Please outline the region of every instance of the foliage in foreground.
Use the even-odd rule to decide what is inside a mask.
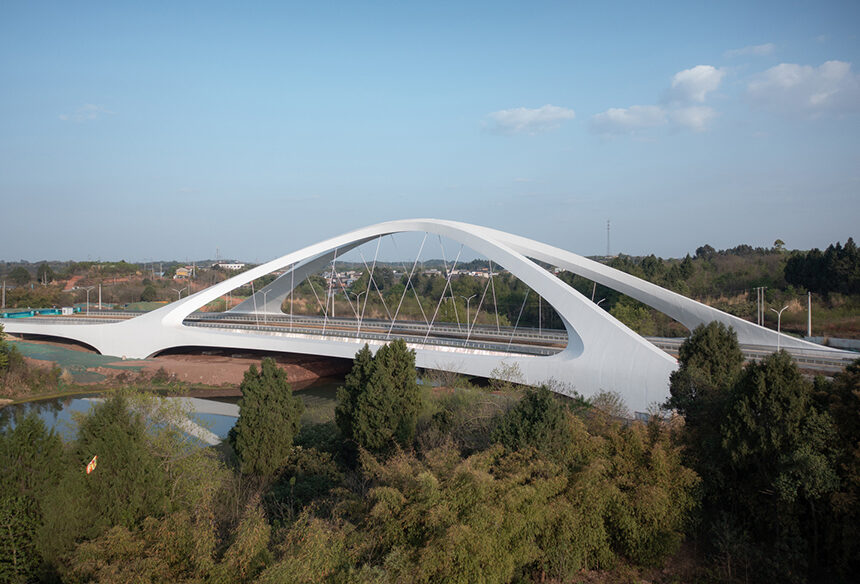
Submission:
[[[0,478],[0,526],[8,536],[0,540],[0,577],[7,581],[122,582],[496,582],[577,581],[586,570],[623,570],[620,566],[661,566],[678,548],[686,531],[695,532],[712,559],[713,579],[724,581],[849,581],[857,573],[860,448],[860,361],[830,381],[806,382],[784,352],[742,367],[732,332],[715,324],[697,330],[681,354],[681,369],[672,379],[672,404],[688,418],[627,423],[612,414],[623,409],[613,401],[606,414],[538,388],[496,394],[473,388],[431,393],[417,414],[412,438],[397,433],[404,423],[396,416],[365,416],[363,425],[388,437],[388,445],[373,451],[347,444],[332,421],[303,429],[285,455],[269,459],[267,469],[241,471],[230,450],[193,447],[175,423],[181,413],[152,398],[121,392],[78,420],[79,436],[65,445],[32,415],[0,431],[0,464],[12,470]],[[357,360],[352,382],[373,379],[373,357]],[[99,466],[90,476],[82,471],[92,454],[99,454]],[[404,367],[398,383],[415,382]]]
[[[620,561],[656,566],[677,548],[695,502],[696,474],[682,466],[668,427],[662,423],[625,425],[574,413],[546,390],[527,390],[522,401],[469,388],[453,393],[439,392],[416,418],[412,439],[394,442],[403,423],[398,418],[367,418],[368,423],[387,423],[392,445],[375,453],[360,447],[354,459],[330,434],[338,429],[331,422],[305,434],[273,474],[232,471],[218,460],[213,449],[192,447],[175,424],[176,411],[167,411],[156,401],[132,394],[114,396],[79,420],[79,437],[64,445],[35,419],[1,431],[0,455],[23,458],[52,471],[44,476],[23,471],[3,484],[16,498],[3,497],[0,518],[24,517],[15,540],[0,545],[0,566],[15,564],[17,572],[6,570],[10,581],[124,582],[133,581],[210,582],[500,582],[574,577],[582,569],[610,568]],[[99,455],[99,465],[90,476],[82,471],[93,453]],[[414,382],[414,370],[399,378],[402,383]],[[33,511],[23,516],[16,511],[23,506]],[[30,563],[14,564],[23,555]]]
[[[735,334],[716,323],[697,328],[681,350],[680,370],[672,376],[670,405],[685,416],[686,461],[703,477],[703,506],[699,538],[710,543],[710,551],[722,577],[729,580],[742,577],[763,580],[805,581],[810,580],[849,581],[857,572],[860,549],[855,536],[858,505],[858,440],[857,407],[860,396],[860,377],[857,364],[837,376],[832,384],[820,379],[814,385],[803,378],[788,353],[780,352],[742,367]],[[846,406],[854,408],[848,416]]]

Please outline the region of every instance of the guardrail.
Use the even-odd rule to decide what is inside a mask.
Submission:
[[[463,341],[455,339],[443,339],[432,337],[426,339],[420,336],[396,335],[396,338],[401,338],[407,342],[420,345],[442,346],[469,349],[485,350],[500,353],[535,355],[546,356],[561,352],[561,348],[540,347],[525,345],[476,341]],[[185,321],[186,326],[240,330],[274,333],[285,336],[291,334],[308,334],[325,338],[330,337],[385,341],[391,339],[387,334],[363,332],[359,335],[353,331],[331,330],[326,330],[324,335],[317,328],[294,327],[292,331],[279,326],[214,323],[195,321]]]

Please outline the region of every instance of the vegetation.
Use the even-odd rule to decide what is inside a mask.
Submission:
[[[414,350],[409,350],[401,338],[379,349],[376,355],[372,355],[367,345],[357,353],[352,371],[346,377],[344,387],[338,391],[338,406],[336,410],[336,421],[342,435],[358,447],[378,453],[388,451],[395,443],[406,448],[414,438],[421,401],[418,389]]]
[[[298,432],[299,422],[304,407],[300,399],[293,395],[284,370],[277,367],[273,358],[263,358],[259,372],[254,364],[246,373],[240,387],[242,398],[239,402],[240,416],[230,434],[230,442],[236,453],[243,473],[270,477],[283,466],[289,456],[294,438]]]
[[[387,436],[370,450],[341,436],[338,425],[326,422],[283,436],[281,427],[294,428],[296,407],[273,408],[272,398],[293,399],[271,360],[248,372],[244,381],[240,423],[233,435],[237,453],[194,446],[178,428],[179,412],[136,392],[119,392],[78,420],[77,438],[64,444],[33,416],[0,429],[0,460],[14,471],[3,476],[0,516],[6,531],[16,535],[0,544],[0,564],[8,581],[335,582],[488,582],[570,580],[583,570],[610,570],[619,565],[660,565],[679,545],[696,504],[697,476],[683,465],[669,425],[655,419],[651,424],[625,424],[590,413],[581,400],[563,399],[545,389],[489,394],[485,389],[427,392],[417,386],[413,354],[401,343],[392,343],[372,356],[363,348],[341,397],[338,421],[350,420],[356,436]],[[238,438],[261,435],[254,455],[266,464],[250,464],[251,451]],[[395,403],[400,415],[372,416],[369,410],[382,403]],[[90,475],[83,469],[95,454],[99,464]]]
[[[682,348],[679,370],[671,377],[669,405],[685,416],[685,427],[681,437],[685,446],[685,460],[702,478],[702,521],[697,530],[701,540],[707,543],[721,577],[728,580],[849,581],[856,573],[857,539],[846,542],[842,538],[854,529],[858,507],[856,454],[843,454],[843,447],[851,451],[860,439],[855,408],[849,417],[843,407],[860,396],[859,362],[829,383],[820,378],[814,385],[803,378],[787,353],[780,352],[742,367],[735,335],[717,323],[698,328]]]
[[[835,292],[843,294],[855,295],[860,294],[860,253],[852,238],[848,238],[844,248],[840,243],[832,244],[823,252],[817,249],[813,249],[807,252],[794,252],[785,264],[785,276],[786,282],[800,288],[827,295]]]
[[[2,324],[0,324],[0,396],[19,396],[25,394],[43,391],[50,388],[56,388],[64,382],[63,372],[57,364],[50,368],[42,368],[29,365],[15,346],[6,341],[5,333]]]

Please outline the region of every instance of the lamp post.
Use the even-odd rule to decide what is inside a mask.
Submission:
[[[467,303],[467,330],[471,330],[470,307],[470,301],[477,296],[474,293],[473,295],[467,298],[464,296],[459,296],[468,302]]]
[[[359,294],[351,293],[355,297],[356,305],[356,313],[358,318],[357,336],[360,332],[361,325],[363,312],[359,312],[360,300],[361,295],[365,294],[368,290],[365,290],[358,293]]]
[[[95,286],[85,287],[86,293],[86,315],[89,316],[89,294],[90,292],[94,287]]]
[[[263,297],[264,319],[264,324],[267,324],[267,315],[266,300],[267,294],[272,290],[262,290]]]
[[[184,287],[180,289],[175,289],[171,288],[172,291],[177,292],[178,296],[178,297],[177,301],[181,299],[181,295],[182,291],[184,291],[189,287]]]
[[[784,306],[783,308],[778,311],[775,309],[771,308],[771,312],[772,311],[778,314],[778,328],[777,333],[778,331],[777,344],[777,351],[781,350],[780,349],[780,345],[781,315],[784,310],[788,308],[788,306]]]
[[[603,298],[597,302],[596,305],[599,306],[602,302],[606,300],[606,298]]]

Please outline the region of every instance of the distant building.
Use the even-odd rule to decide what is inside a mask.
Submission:
[[[192,272],[192,268],[188,267],[179,267],[175,269],[174,279],[186,279],[190,277]]]
[[[235,271],[243,269],[247,264],[239,262],[230,263],[224,262],[215,264],[215,267],[218,267],[222,269],[231,271]]]

